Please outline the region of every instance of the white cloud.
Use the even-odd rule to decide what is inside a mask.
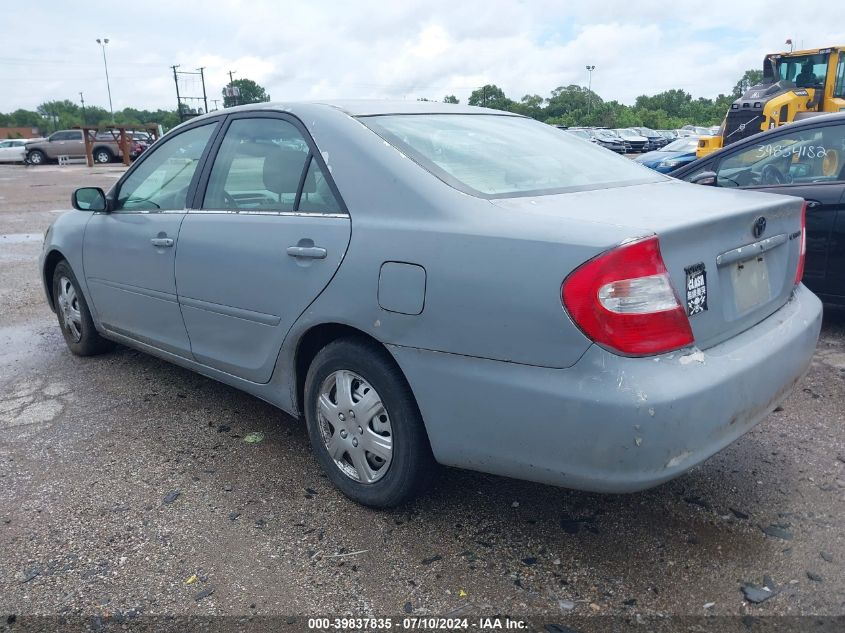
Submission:
[[[787,36],[808,47],[845,43],[845,5],[808,0],[798,7],[794,3],[748,0],[738,9],[735,1],[713,0],[706,5],[648,0],[563,1],[535,0],[528,2],[429,0],[287,3],[270,0],[184,0],[178,3],[155,0],[134,4],[93,1],[80,7],[55,0],[30,5],[11,16],[0,44],[0,111],[33,106],[48,99],[77,99],[82,90],[88,103],[108,106],[100,51],[94,38],[110,37],[107,52],[115,107],[175,107],[175,93],[170,65],[179,63],[187,71],[205,65],[208,96],[218,98],[231,70],[257,81],[277,100],[342,97],[440,98],[454,92],[463,102],[473,89],[485,83],[497,83],[514,100],[529,92],[546,96],[555,86],[586,83],[585,64],[596,65],[592,86],[602,97],[630,103],[640,94],[681,87],[696,96],[710,96],[729,91],[745,69],[759,67],[765,53],[781,49]]]

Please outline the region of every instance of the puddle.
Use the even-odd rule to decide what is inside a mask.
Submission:
[[[5,234],[0,236],[0,244],[7,243],[16,243],[39,242],[43,240],[43,234]]]

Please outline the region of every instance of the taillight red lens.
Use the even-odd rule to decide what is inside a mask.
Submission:
[[[672,286],[660,252],[658,237],[653,236],[615,248],[585,263],[570,274],[563,283],[561,294],[563,305],[575,322],[587,336],[603,346],[627,355],[647,355],[667,352],[692,344],[694,339],[687,316]]]
[[[806,251],[806,215],[808,204],[804,202],[801,213],[801,224],[800,249],[794,284],[799,284],[802,280],[804,272]]]

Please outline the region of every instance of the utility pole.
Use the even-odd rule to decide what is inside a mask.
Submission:
[[[233,71],[229,70],[228,73],[230,78],[230,82],[229,86],[231,94],[231,97],[233,105],[238,105],[238,101],[236,96],[234,94],[233,78],[233,74],[238,71]]]
[[[586,65],[586,69],[588,73],[588,116],[591,109],[591,83],[592,73],[596,67],[595,65]]]
[[[84,99],[83,92],[80,91],[79,94],[81,102],[82,114],[82,120],[83,126],[86,125],[85,114],[85,104]]]
[[[174,65],[170,67],[174,70],[173,71],[174,81],[176,86],[177,106],[177,112],[179,116],[180,122],[183,121],[183,115],[181,105],[181,100],[179,92],[179,86],[177,72],[177,68],[181,65]]]
[[[105,50],[106,46],[109,42],[108,38],[101,39],[97,37],[96,42],[101,46],[102,50],[105,72],[109,102],[112,124],[114,124],[114,115],[112,103],[112,99],[110,90],[110,86],[107,63]]]
[[[218,104],[220,100],[216,99],[212,99],[212,103],[214,104],[214,110],[217,111],[218,109]]]
[[[200,74],[203,92],[203,97],[205,113],[209,112],[208,111],[208,102],[206,93],[206,89],[204,79],[204,66],[197,69]]]

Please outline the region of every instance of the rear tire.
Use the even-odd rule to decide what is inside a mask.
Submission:
[[[53,274],[53,292],[54,304],[60,327],[68,347],[73,354],[80,356],[89,356],[101,354],[113,349],[115,344],[99,335],[95,327],[88,307],[77,280],[69,264],[63,260],[57,264]]]
[[[309,368],[305,384],[305,417],[311,443],[317,459],[331,481],[349,498],[364,505],[380,508],[393,507],[414,497],[429,480],[435,465],[428,439],[420,413],[410,388],[392,357],[379,345],[363,340],[347,338],[332,342],[317,354]]]
[[[110,163],[113,159],[113,153],[109,149],[101,147],[96,149],[92,152],[93,156],[94,162],[102,164]]]

